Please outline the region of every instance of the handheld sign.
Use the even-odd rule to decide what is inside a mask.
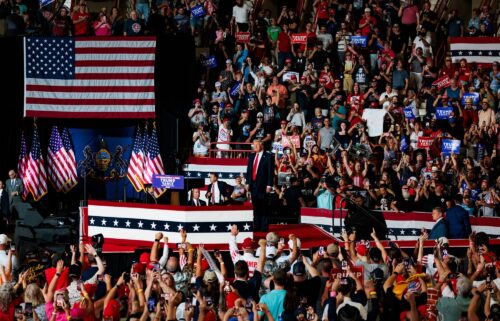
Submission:
[[[296,33],[291,35],[291,42],[294,44],[306,44],[307,42],[307,33]]]
[[[450,115],[453,111],[453,107],[437,107],[436,110],[436,119],[443,120],[447,120],[450,116]]]
[[[339,279],[348,277],[348,275],[347,270],[345,270],[338,268],[333,268],[331,272],[331,277],[334,279]],[[360,280],[364,287],[364,270],[363,266],[351,266],[351,270],[358,279],[359,280]]]
[[[202,65],[208,69],[217,67],[217,63],[216,59],[214,55],[211,55],[202,60]]]
[[[174,189],[178,189],[180,190],[184,189],[184,177],[182,176],[170,175],[164,175],[154,174],[153,177],[152,186],[155,188]]]
[[[448,155],[452,153],[457,154],[461,153],[460,152],[461,141],[459,140],[447,139],[443,139],[442,142],[442,151],[443,155]]]
[[[241,43],[249,43],[250,41],[250,33],[248,32],[237,32],[235,35],[236,42]]]
[[[427,149],[431,147],[433,143],[434,139],[433,137],[426,137],[420,136],[422,137],[418,137],[417,144],[417,148],[420,149]]]
[[[365,48],[367,44],[367,37],[365,36],[351,36],[351,44],[355,46],[359,46],[363,48]]]
[[[444,76],[439,78],[431,84],[437,86],[437,88],[438,90],[444,88],[449,87],[451,84],[450,78],[448,76]]]
[[[413,113],[413,109],[411,107],[408,107],[404,108],[404,114],[406,118],[410,120],[415,119],[415,115]]]
[[[191,12],[192,16],[197,18],[205,16],[205,14],[206,14],[203,6],[201,5],[195,5],[191,10]]]

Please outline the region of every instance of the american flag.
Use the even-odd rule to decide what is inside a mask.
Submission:
[[[154,72],[156,40],[151,37],[90,37],[82,38],[58,37],[54,38],[38,37],[27,37],[25,43],[25,117],[86,118],[153,118],[155,110]]]
[[[65,193],[69,192],[73,187],[77,185],[78,181],[77,177],[76,160],[73,147],[68,128],[63,128],[61,135],[62,142],[67,155],[66,162],[68,164],[69,172],[69,177],[70,179],[64,190]]]
[[[23,130],[21,137],[21,145],[19,157],[18,162],[18,172],[19,176],[23,182],[24,187],[23,196],[22,194],[23,199],[26,199],[29,193],[29,186],[27,178],[27,174],[28,156],[27,147],[24,132]]]
[[[145,144],[144,137],[148,133],[143,134],[139,126],[137,126],[136,136],[135,139],[128,168],[127,176],[129,180],[137,192],[143,191],[144,178],[143,178],[145,163]]]
[[[41,149],[39,139],[38,131],[35,126],[33,133],[33,138],[31,148],[28,159],[27,163],[26,180],[27,180],[29,189],[35,201],[40,200],[47,192],[47,177],[43,157],[41,153]]]
[[[47,156],[47,168],[48,176],[55,190],[59,192],[66,190],[66,185],[71,182],[71,170],[68,165],[67,161],[69,157],[65,148],[57,126],[53,126],[49,142]]]
[[[145,165],[144,176],[144,181],[149,184],[151,184],[155,173],[160,175],[165,174],[164,168],[162,160],[160,153],[157,135],[156,127],[154,125],[147,144],[147,153]],[[157,198],[163,194],[166,190],[164,189],[154,188],[154,196]]]
[[[452,37],[450,40],[450,49],[452,58],[454,62],[458,63],[460,59],[465,58],[470,63],[472,62],[486,64],[490,64],[496,61],[500,61],[500,37]]]

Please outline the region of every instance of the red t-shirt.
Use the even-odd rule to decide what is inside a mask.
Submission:
[[[326,1],[322,1],[316,5],[317,11],[317,15],[318,19],[327,19],[329,18],[328,11],[328,2]]]
[[[57,281],[55,290],[59,290],[59,289],[67,287],[68,283],[69,275],[69,269],[65,267],[59,278]],[[48,284],[49,284],[56,273],[56,268],[52,267],[45,270],[45,275],[47,283]]]
[[[285,32],[281,31],[278,36],[278,48],[279,52],[291,52],[291,41],[289,36]]]
[[[87,20],[78,23],[74,23],[75,36],[84,35],[89,35],[89,29],[90,31],[89,24],[91,20],[91,17],[89,13],[85,13],[75,12],[72,16],[72,20],[75,21],[82,19],[83,17],[87,17]]]
[[[369,19],[369,24],[365,25],[361,30],[361,34],[364,36],[366,36],[370,35],[371,31],[371,26],[375,26],[377,21],[376,20],[374,17],[370,16]],[[367,22],[367,18],[365,17],[363,17],[360,21],[360,25],[364,24]]]
[[[22,298],[21,297],[17,297],[11,302],[6,312],[3,312],[0,308],[0,320],[14,320],[15,310],[15,306],[16,306],[23,302]]]

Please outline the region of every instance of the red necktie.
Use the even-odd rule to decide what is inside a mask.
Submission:
[[[213,206],[215,203],[215,189],[214,185],[216,184],[212,184],[211,198],[211,202]]]
[[[256,179],[258,167],[259,159],[259,153],[257,153],[254,160],[252,172],[252,181],[255,181]]]

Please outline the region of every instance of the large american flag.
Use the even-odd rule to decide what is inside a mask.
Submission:
[[[26,199],[29,193],[29,184],[27,178],[27,172],[28,160],[29,156],[28,155],[26,142],[24,132],[24,130],[21,135],[21,143],[20,152],[18,160],[18,174],[20,178],[23,182],[24,187],[23,196],[22,194],[23,199]]]
[[[73,187],[77,185],[78,181],[77,169],[75,168],[77,167],[75,155],[68,128],[64,128],[61,133],[61,137],[63,144],[67,156],[66,160],[69,170],[69,176],[70,180],[65,187],[64,192],[70,191]]]
[[[28,183],[28,187],[35,201],[40,200],[47,192],[47,177],[43,157],[41,153],[41,149],[39,139],[38,131],[35,125],[33,132],[33,138],[31,148],[28,159],[27,164],[26,179]]]
[[[60,37],[26,37],[25,45],[25,117],[82,118],[153,118],[155,110],[154,73],[156,40],[151,37],[85,37],[80,38]]]
[[[145,164],[145,145],[144,136],[147,136],[147,133],[142,133],[140,126],[137,126],[136,134],[132,152],[128,167],[127,176],[129,180],[137,192],[143,191],[144,177],[143,179]]]
[[[53,126],[49,142],[47,156],[47,168],[48,176],[55,190],[59,192],[67,190],[66,186],[71,183],[71,170],[68,163],[69,156],[65,148],[57,126]]]
[[[450,49],[452,58],[454,62],[457,62],[464,57],[470,64],[472,62],[486,64],[490,64],[496,61],[500,61],[500,37],[452,37],[450,40]]]
[[[160,153],[157,135],[156,127],[154,125],[147,144],[147,153],[145,165],[144,176],[144,181],[148,184],[152,184],[153,176],[155,174],[161,175],[165,174],[164,168],[162,160]],[[154,196],[157,197],[161,196],[167,189],[154,188]]]

